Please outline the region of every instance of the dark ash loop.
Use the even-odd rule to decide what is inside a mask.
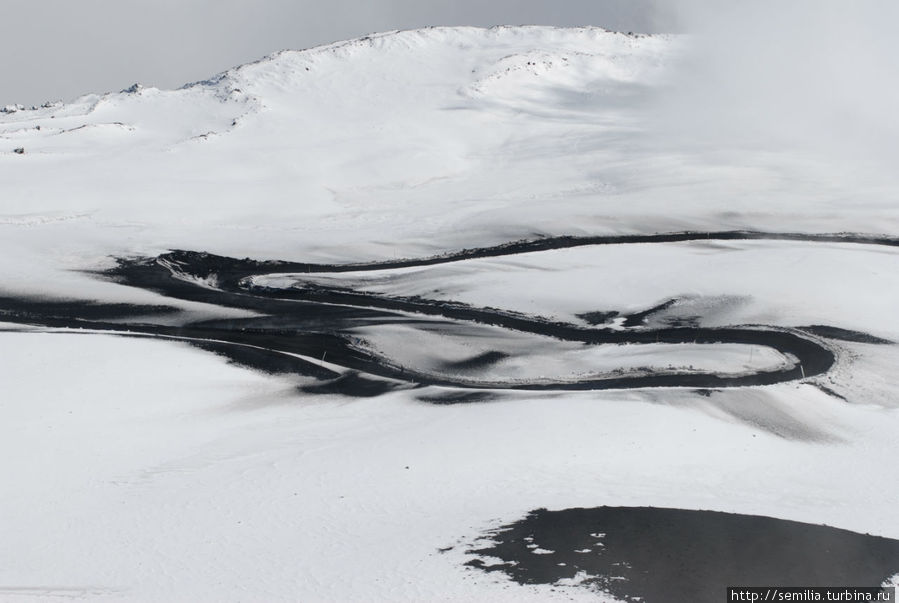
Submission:
[[[553,237],[461,251],[453,254],[387,262],[333,265],[229,258],[201,252],[176,251],[154,258],[122,259],[117,267],[103,275],[124,284],[157,292],[170,298],[254,311],[265,316],[255,318],[196,322],[168,320],[166,325],[127,319],[121,305],[86,302],[43,302],[6,297],[0,299],[0,311],[5,321],[57,327],[80,327],[125,334],[129,332],[186,340],[247,365],[271,372],[293,372],[326,380],[326,385],[308,391],[358,391],[370,396],[399,387],[430,385],[469,389],[576,390],[654,387],[686,387],[704,389],[771,384],[825,374],[835,364],[835,354],[821,338],[856,339],[865,336],[822,325],[792,329],[760,325],[708,328],[692,324],[654,328],[646,325],[644,320],[667,304],[622,317],[623,330],[598,326],[614,313],[598,311],[581,317],[592,326],[558,322],[505,310],[416,297],[387,296],[330,285],[277,289],[251,285],[251,277],[265,274],[365,271],[424,266],[578,246],[676,242],[694,240],[788,240],[899,246],[897,239],[859,235],[813,235],[730,231],[714,233],[682,233],[602,237]],[[797,362],[774,369],[735,374],[670,370],[619,371],[575,380],[492,382],[476,379],[478,369],[503,358],[503,350],[491,350],[459,366],[446,364],[447,374],[428,373],[397,365],[373,352],[359,338],[357,328],[396,324],[412,325],[424,321],[438,324],[449,333],[474,323],[589,345],[666,343],[743,344],[773,348]],[[131,317],[170,311],[164,307],[134,307]],[[359,378],[339,378],[348,370],[367,375]],[[376,380],[363,385],[359,379]]]

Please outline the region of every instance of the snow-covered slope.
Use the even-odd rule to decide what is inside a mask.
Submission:
[[[397,253],[395,241],[403,241],[404,253],[450,249],[543,233],[594,233],[736,228],[777,229],[787,220],[792,230],[825,231],[836,219],[844,230],[893,232],[898,217],[881,183],[859,182],[863,174],[835,177],[836,166],[809,164],[809,160],[772,148],[727,159],[725,148],[712,157],[653,135],[652,108],[664,98],[665,69],[684,40],[668,37],[628,36],[599,29],[516,28],[439,28],[389,33],[305,51],[286,51],[173,92],[146,88],[79,99],[69,104],[0,115],[0,172],[3,184],[2,225],[68,224],[75,231],[110,226],[128,234],[109,243],[108,250],[120,252],[124,238],[133,252],[191,247],[232,254],[303,259],[311,249],[335,258],[391,257]]]
[[[286,51],[176,91],[146,89],[81,98],[70,104],[0,115],[0,174],[3,184],[2,224],[16,240],[21,226],[38,227],[56,241],[64,231],[67,249],[53,256],[58,267],[80,267],[106,253],[156,252],[175,247],[261,257],[303,258],[313,251],[337,258],[390,256],[398,252],[396,241],[404,241],[404,254],[432,248],[454,248],[467,241],[521,236],[537,229],[570,229],[571,221],[546,219],[568,213],[589,229],[620,229],[593,216],[609,212],[587,208],[579,200],[603,198],[617,189],[614,178],[598,175],[604,158],[621,156],[604,146],[630,132],[629,107],[657,71],[672,42],[666,39],[612,34],[599,29],[501,28],[434,29],[380,35],[305,51]],[[573,195],[580,209],[562,208]]]
[[[612,34],[596,29],[499,28],[495,29],[434,29],[386,34],[301,52],[286,51],[173,92],[150,89],[82,98],[72,104],[2,116],[4,214],[52,217],[90,211],[90,220],[133,228],[166,226],[157,246],[196,241],[199,232],[250,248],[259,247],[259,228],[278,240],[277,251],[300,234],[322,241],[321,230],[359,233],[359,226],[375,224],[385,240],[392,234],[433,235],[446,225],[445,203],[453,203],[456,224],[515,200],[526,206],[571,192],[588,195],[610,191],[614,184],[593,175],[603,140],[628,132],[628,105],[657,71],[670,40]],[[25,155],[13,155],[14,147],[25,147]]]
[[[403,391],[362,399],[301,393],[293,377],[260,375],[179,343],[72,334],[0,333],[0,453],[8,469],[0,507],[0,600],[31,600],[61,596],[87,600],[248,601],[597,600],[594,592],[521,586],[462,568],[466,547],[481,531],[540,507],[648,505],[762,514],[899,537],[899,483],[888,460],[899,454],[894,345],[831,341],[839,360],[829,379],[698,394],[688,389],[502,395],[492,403],[434,407]],[[253,312],[179,300],[96,278],[89,270],[110,267],[115,256],[154,256],[170,249],[321,263],[416,257],[540,236],[731,230],[899,235],[898,191],[883,177],[779,148],[709,148],[674,139],[656,126],[684,38],[618,34],[594,28],[503,27],[392,32],[304,51],[286,51],[173,91],[139,87],[31,110],[0,113],[0,269],[2,294],[177,306],[198,319],[250,316]],[[384,273],[370,280],[359,274],[317,275],[318,282],[355,282],[379,293],[448,299],[571,321],[593,310],[636,312],[677,298],[666,319],[702,315],[705,326],[760,323],[782,327],[822,324],[898,339],[896,247],[763,241],[722,243],[694,241],[567,250]],[[497,366],[499,377],[616,367],[614,352],[570,349],[562,356]],[[437,336],[374,328],[371,341],[410,364]],[[770,365],[783,361],[774,351],[727,348],[724,356],[696,356],[696,346],[686,345],[681,364]],[[259,278],[266,285],[291,286],[296,274]],[[529,346],[510,339],[504,343],[524,356]],[[627,366],[648,362],[632,349]]]

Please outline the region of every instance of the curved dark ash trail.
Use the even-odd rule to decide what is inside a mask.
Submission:
[[[475,259],[592,245],[678,242],[700,240],[764,240],[899,246],[899,239],[851,234],[815,234],[726,231],[590,237],[550,237],[415,259],[348,264],[321,264],[229,258],[201,252],[175,251],[153,258],[121,259],[118,266],[104,275],[124,284],[156,291],[168,297],[254,311],[266,315],[258,318],[196,322],[174,326],[103,321],[93,312],[83,311],[88,304],[61,309],[59,303],[27,300],[12,304],[0,300],[0,309],[6,308],[5,320],[57,327],[82,327],[118,333],[129,332],[185,340],[226,355],[241,363],[272,372],[295,372],[324,379],[338,379],[339,373],[326,368],[323,361],[386,380],[378,388],[362,388],[375,393],[399,386],[434,385],[478,389],[572,390],[657,387],[714,388],[773,384],[827,373],[836,358],[821,336],[842,331],[821,325],[806,330],[764,326],[644,328],[643,321],[651,310],[624,317],[625,330],[579,326],[492,308],[479,308],[460,303],[412,297],[387,296],[338,287],[312,286],[284,289],[253,285],[249,277],[280,273],[339,273],[428,266]],[[660,371],[613,374],[573,381],[488,382],[422,372],[399,366],[359,345],[352,330],[361,326],[436,322],[451,330],[460,323],[477,323],[584,344],[721,343],[766,346],[798,359],[795,365],[743,374],[726,374]]]
[[[733,230],[702,232],[690,231],[667,233],[631,235],[581,236],[566,235],[514,241],[493,246],[464,249],[459,251],[420,258],[410,258],[382,261],[333,264],[267,260],[237,259],[200,252],[178,250],[161,256],[177,265],[184,263],[205,270],[204,275],[215,273],[228,282],[248,276],[283,272],[310,273],[334,273],[420,267],[450,263],[472,259],[508,256],[534,252],[604,245],[649,244],[701,241],[782,241],[824,243],[842,243],[899,247],[899,238],[851,233],[785,233]]]

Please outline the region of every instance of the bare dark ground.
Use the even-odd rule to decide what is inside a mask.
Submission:
[[[466,564],[485,571],[501,572],[520,584],[554,584],[563,579],[582,578],[580,585],[607,592],[620,599],[650,603],[720,603],[726,600],[727,586],[879,586],[899,571],[899,541],[830,527],[757,516],[704,511],[642,507],[599,507],[590,509],[578,508],[555,511],[537,509],[519,521],[493,530],[486,535],[492,544],[468,552],[478,557]]]

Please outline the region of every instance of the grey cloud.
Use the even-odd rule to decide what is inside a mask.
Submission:
[[[873,169],[872,177],[892,174],[899,151],[899,86],[894,75],[899,71],[899,48],[894,31],[899,14],[899,5],[889,0],[793,0],[786,2],[779,0],[695,0],[681,4],[681,17],[692,34],[692,48],[672,78],[672,84],[658,110],[655,130],[671,130],[673,146],[682,150],[698,143],[715,153],[734,146],[779,150],[844,167]]]

